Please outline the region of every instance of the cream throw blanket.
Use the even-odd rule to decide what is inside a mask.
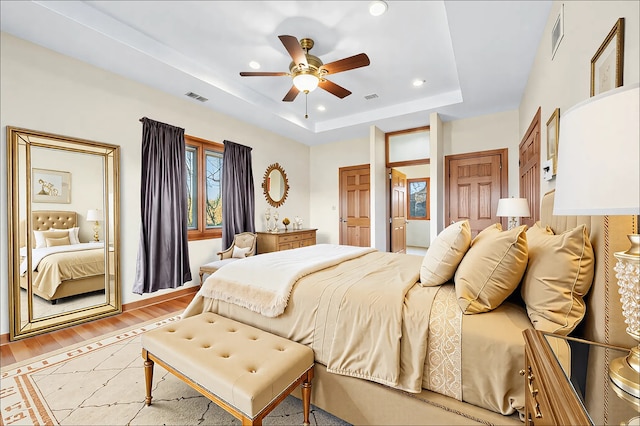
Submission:
[[[282,314],[286,308],[291,290],[296,281],[308,274],[333,266],[341,262],[358,257],[376,250],[371,248],[325,244],[320,244],[302,248],[258,255],[240,259],[226,265],[207,278],[199,292],[203,296],[236,304],[268,317],[276,317]]]

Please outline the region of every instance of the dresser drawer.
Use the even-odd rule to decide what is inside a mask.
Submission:
[[[304,230],[291,230],[274,233],[270,233],[258,232],[257,254],[286,250],[314,245],[316,244],[316,229],[306,229]]]

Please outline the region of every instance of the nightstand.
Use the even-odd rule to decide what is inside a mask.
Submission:
[[[589,424],[600,425],[607,424],[626,425],[633,420],[637,425],[640,407],[638,400],[619,390],[609,379],[609,364],[613,359],[627,355],[630,350],[529,329],[524,331],[525,347],[525,369],[521,371],[525,378],[526,405],[525,410],[525,424],[532,425],[570,424],[575,425]]]

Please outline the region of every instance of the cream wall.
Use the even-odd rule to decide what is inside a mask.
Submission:
[[[256,227],[263,230],[262,215],[267,206],[261,187],[263,174],[269,164],[279,162],[286,171],[291,188],[285,204],[279,209],[280,217],[300,215],[310,225],[309,147],[208,109],[189,99],[177,98],[3,33],[0,40],[0,119],[2,147],[0,151],[0,227],[0,253],[7,253],[6,226],[7,221],[6,126],[15,126],[92,140],[121,146],[121,181],[122,301],[127,304],[151,295],[139,296],[132,293],[138,245],[140,217],[140,198],[141,124],[138,120],[143,116],[184,128],[187,134],[219,142],[226,139],[252,147],[256,205]],[[189,244],[192,275],[197,281],[199,266],[215,258],[215,253],[221,249],[221,239],[193,242]],[[0,255],[0,313],[0,334],[8,333],[8,309],[7,256]]]
[[[519,183],[518,148],[521,138],[518,123],[518,110],[504,112],[448,122],[444,122],[445,142],[444,147],[445,155],[449,155],[480,151],[508,148],[508,165],[509,177],[508,181],[509,191],[509,196],[517,196],[519,192]]]
[[[562,126],[563,113],[576,104],[590,97],[590,61],[619,17],[625,17],[624,62],[623,81],[625,85],[638,82],[640,61],[639,52],[640,37],[639,33],[640,1],[556,1],[553,5],[528,81],[519,109],[519,135],[524,135],[537,109],[541,106],[541,159],[547,158],[546,139],[546,122],[556,108],[560,108],[560,126]],[[562,5],[564,5],[564,36],[553,59],[551,57],[551,31]],[[546,182],[541,178],[541,194],[555,188],[555,179]]]
[[[370,160],[369,153],[369,142],[368,138],[363,138],[313,146],[310,149],[310,155],[312,159],[309,172],[312,177],[310,183],[310,217],[312,225],[318,228],[317,235],[317,243],[339,244],[339,168],[358,165],[369,164]]]

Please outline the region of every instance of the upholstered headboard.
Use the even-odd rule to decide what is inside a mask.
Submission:
[[[62,211],[43,210],[39,211],[32,211],[32,230],[42,231],[52,229],[68,229],[77,226],[77,213],[73,211]],[[20,247],[25,246],[26,228],[26,221],[21,219],[19,232],[20,238]],[[35,240],[33,234],[31,236],[31,242],[32,246],[35,246]]]
[[[541,224],[550,226],[553,231],[558,234],[582,224],[586,224],[595,253],[595,274],[593,284],[586,298],[587,311],[584,319],[577,332],[578,336],[593,341],[626,347],[634,346],[634,341],[625,331],[626,325],[624,321],[615,273],[612,268],[617,264],[613,253],[627,250],[630,245],[627,234],[637,233],[636,217],[631,215],[627,216],[553,216],[554,190],[544,195],[541,205]]]

